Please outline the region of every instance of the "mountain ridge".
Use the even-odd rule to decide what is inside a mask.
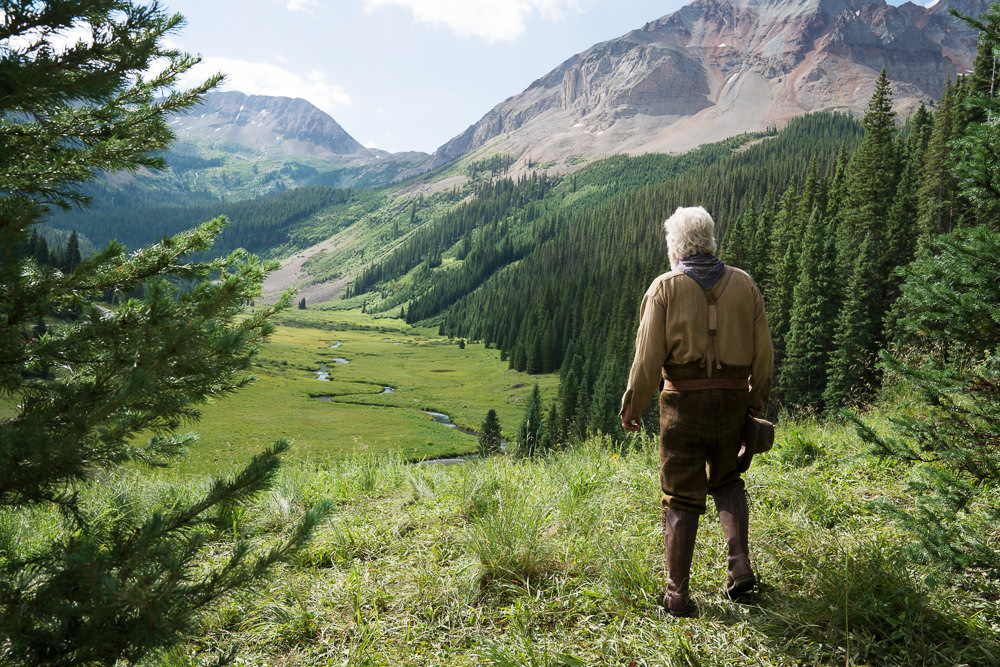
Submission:
[[[171,117],[170,125],[180,140],[204,140],[209,143],[230,142],[267,153],[275,153],[303,157],[317,157],[335,161],[379,158],[387,153],[365,147],[352,137],[328,114],[301,98],[249,95],[236,91],[215,91],[206,94],[202,103],[188,113]]]
[[[519,93],[498,104],[480,120],[435,151],[435,164],[443,164],[499,140],[498,150],[540,161],[561,161],[571,156],[598,157],[615,153],[683,152],[703,143],[784,124],[791,118],[811,111],[834,110],[860,115],[883,66],[893,82],[898,107],[905,111],[938,97],[946,79],[970,68],[975,52],[975,34],[952,23],[947,9],[954,7],[969,15],[986,9],[986,0],[944,0],[929,8],[907,3],[897,8],[880,0],[697,0],[618,38],[602,42],[570,58]]]
[[[438,148],[432,156],[419,152],[389,153],[361,145],[330,116],[304,100],[226,92],[209,92],[203,105],[171,122],[182,143],[242,147],[266,157],[282,154],[325,161],[338,166],[389,165],[393,183],[451,163],[476,151],[507,154],[519,160],[513,169],[530,169],[542,163],[559,172],[584,161],[618,153],[681,152],[734,135],[785,126],[789,119],[811,111],[842,111],[859,118],[883,66],[893,84],[897,108],[904,114],[939,97],[945,80],[971,68],[976,46],[976,33],[960,26],[948,13],[951,8],[973,16],[986,9],[988,0],[943,0],[926,7],[907,2],[896,7],[881,0],[695,0],[680,9],[574,55],[518,93],[495,105],[479,120]]]

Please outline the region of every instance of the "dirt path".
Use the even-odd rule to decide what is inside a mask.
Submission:
[[[268,274],[263,285],[262,302],[273,304],[285,289],[297,288],[294,301],[305,298],[308,305],[333,300],[342,293],[351,279],[350,275],[330,282],[310,284],[314,277],[303,268],[306,261],[317,254],[329,252],[341,248],[355,238],[353,234],[347,231],[308,248],[283,261],[280,268]]]

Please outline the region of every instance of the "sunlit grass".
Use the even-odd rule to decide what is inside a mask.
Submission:
[[[399,453],[410,461],[476,453],[477,438],[433,421],[426,411],[445,413],[455,425],[475,432],[489,409],[496,409],[505,432],[512,436],[523,418],[524,402],[536,381],[545,396],[554,396],[558,378],[550,376],[535,377],[509,370],[496,350],[486,350],[482,345],[468,344],[463,347],[426,329],[414,329],[395,319],[374,320],[358,311],[295,310],[284,315],[283,323],[263,348],[253,370],[258,379],[254,385],[205,407],[200,421],[191,428],[201,435],[183,467],[190,470],[211,469],[244,459],[280,437],[294,440],[294,456],[313,461],[359,453]],[[320,381],[316,373],[323,364],[329,374],[329,381]]]
[[[260,597],[243,599],[206,617],[199,639],[154,665],[197,664],[211,647],[235,647],[246,664],[299,665],[694,665],[864,665],[993,664],[1000,659],[998,585],[980,577],[943,573],[904,557],[907,537],[877,515],[865,499],[904,500],[902,476],[866,455],[847,428],[806,422],[782,425],[773,451],[758,458],[747,476],[751,508],[751,554],[761,586],[743,605],[724,596],[725,544],[712,501],[700,524],[691,584],[697,617],[675,620],[659,604],[665,580],[659,517],[655,441],[639,439],[624,454],[595,439],[543,459],[518,460],[503,456],[451,466],[412,466],[397,456],[357,455],[310,467],[290,466],[257,511],[243,518],[250,531],[281,531],[283,511],[325,496],[339,506],[330,522]],[[804,439],[818,444],[810,463],[793,456]]]
[[[695,618],[673,619],[658,605],[665,581],[660,525],[656,442],[634,437],[624,449],[598,437],[542,459],[522,460],[501,456],[451,466],[411,464],[415,458],[475,450],[475,438],[435,423],[419,410],[446,412],[461,425],[477,426],[489,408],[495,408],[508,435],[516,429],[534,378],[510,372],[495,350],[452,342],[393,320],[373,320],[358,312],[306,310],[290,313],[258,359],[256,385],[207,407],[197,429],[202,435],[185,464],[164,471],[126,470],[97,476],[82,492],[89,506],[109,517],[143,515],[205,491],[208,471],[231,469],[282,435],[296,440],[295,456],[253,506],[227,517],[211,552],[221,558],[238,535],[266,543],[293,525],[307,506],[326,498],[337,508],[309,545],[261,589],[240,594],[202,618],[198,636],[182,647],[146,662],[153,667],[206,665],[219,651],[235,650],[243,664],[278,665],[875,665],[1000,664],[1000,584],[977,571],[944,572],[907,554],[911,538],[879,511],[876,501],[907,505],[906,467],[872,458],[849,427],[804,419],[780,424],[774,450],[757,458],[746,477],[751,516],[750,547],[760,586],[742,605],[724,596],[725,544],[712,501],[700,522],[691,583]],[[40,509],[0,513],[0,541],[6,554],[44,549],[62,528],[54,514]],[[968,526],[996,544],[996,526],[970,520]],[[885,413],[868,415],[875,428],[887,427]],[[555,377],[538,380],[550,397],[554,393]],[[324,362],[332,380],[323,383],[315,375]]]

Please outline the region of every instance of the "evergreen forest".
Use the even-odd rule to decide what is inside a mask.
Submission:
[[[679,155],[612,156],[560,174],[543,166],[513,173],[511,155],[474,155],[400,186],[374,190],[307,187],[230,205],[197,193],[174,205],[91,189],[97,174],[168,171],[171,114],[192,110],[222,77],[177,90],[198,59],[170,46],[183,17],[130,0],[7,3],[0,17],[0,543],[0,663],[18,665],[378,664],[998,664],[1000,546],[1000,2],[981,18],[955,16],[981,31],[974,68],[905,119],[896,115],[889,73],[883,70],[862,119],[821,112]],[[722,259],[751,273],[763,292],[776,352],[776,383],[768,413],[786,428],[773,452],[747,473],[754,518],[754,558],[762,575],[757,599],[735,605],[718,591],[724,565],[719,527],[707,520],[692,582],[701,616],[667,620],[661,607],[663,554],[656,484],[656,403],[642,413],[646,433],[625,437],[616,416],[631,359],[639,303],[648,283],[668,267],[662,222],[677,206],[702,205],[714,214]],[[365,333],[400,346],[372,321],[392,318],[464,365],[464,380],[477,374],[473,354],[500,364],[526,398],[520,428],[499,424],[502,410],[484,409],[476,461],[452,467],[414,465],[400,452],[374,456],[356,439],[352,455],[286,463],[291,443],[283,434],[245,461],[227,460],[221,472],[186,478],[170,465],[198,443],[183,427],[260,376],[310,375],[289,345],[265,347],[282,322],[332,336],[330,310],[364,318]],[[290,309],[292,293],[261,304],[264,281],[284,257],[333,238],[330,251],[307,266],[318,280],[345,279],[340,301]],[[355,410],[385,408],[373,398],[393,389],[381,375]],[[82,24],[93,39],[59,47],[59,32]],[[542,373],[559,377],[558,392],[527,384]],[[496,380],[468,402],[503,400]],[[434,365],[433,387],[459,372]]]
[[[77,231],[99,248],[113,241],[135,248],[181,232],[219,215],[225,215],[230,221],[212,248],[216,255],[224,255],[238,248],[260,254],[274,252],[290,243],[289,231],[295,224],[327,208],[343,204],[352,198],[352,190],[320,186],[307,186],[264,197],[223,204],[216,200],[200,201],[195,198],[183,198],[184,205],[166,203],[150,206],[144,197],[120,197],[122,203],[98,190],[90,193],[91,206],[62,213],[57,219],[60,227]]]
[[[639,300],[652,278],[669,268],[661,222],[678,206],[703,205],[716,217],[722,259],[749,272],[763,291],[776,352],[776,387],[770,412],[832,413],[869,402],[884,383],[878,355],[896,340],[894,307],[901,294],[905,266],[934,253],[939,236],[977,228],[996,229],[996,208],[980,206],[956,172],[963,159],[994,159],[968,137],[985,125],[983,100],[998,80],[992,68],[948,82],[942,99],[902,120],[893,111],[892,87],[884,70],[861,122],[840,114],[813,114],[793,120],[781,131],[738,137],[682,155],[619,156],[599,161],[565,177],[549,178],[542,172],[514,178],[492,171],[475,183],[473,194],[447,214],[427,222],[383,258],[369,265],[353,282],[348,296],[368,295],[365,306],[372,312],[398,312],[412,323],[433,323],[444,334],[499,347],[512,368],[534,374],[559,372],[561,395],[546,410],[544,442],[565,442],[599,432],[615,435],[617,405],[629,371]],[[657,423],[655,400],[645,415],[648,429]]]

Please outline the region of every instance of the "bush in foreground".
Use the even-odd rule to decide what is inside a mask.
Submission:
[[[263,578],[274,565],[302,547],[327,508],[320,502],[278,544],[257,554],[245,539],[227,542],[226,555],[207,568],[206,558],[250,501],[270,486],[288,442],[278,442],[231,476],[215,479],[184,499],[169,492],[147,507],[128,489],[92,503],[99,488],[117,488],[125,463],[164,466],[195,438],[175,434],[183,422],[198,419],[198,405],[248,384],[250,361],[271,329],[268,319],[289,299],[245,317],[244,308],[258,294],[267,266],[242,254],[195,264],[188,256],[208,249],[225,224],[222,218],[130,254],[117,242],[72,266],[50,267],[20,252],[33,229],[52,208],[86,204],[79,187],[99,173],[163,168],[162,152],[172,140],[166,116],[192,108],[220,76],[184,93],[173,91],[174,84],[197,60],[163,45],[182,20],[158,7],[124,0],[82,0],[78,2],[6,2],[0,20],[0,306],[0,392],[18,401],[14,415],[0,423],[0,663],[7,665],[114,665],[119,659],[132,663],[187,636],[208,607]]]

